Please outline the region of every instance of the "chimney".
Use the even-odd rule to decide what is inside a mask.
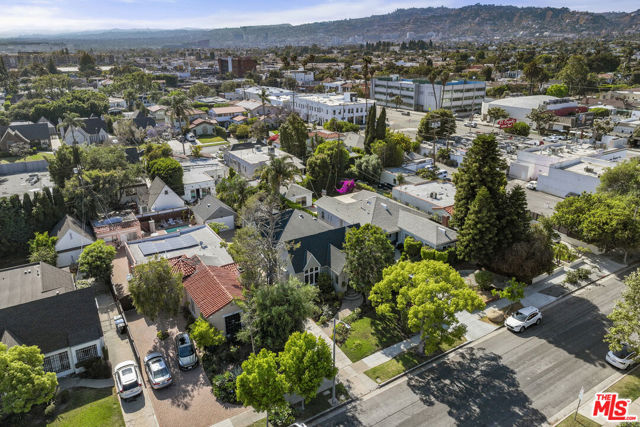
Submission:
[[[155,221],[152,219],[151,219],[148,224],[149,224],[150,233],[154,233],[156,230],[155,225]]]

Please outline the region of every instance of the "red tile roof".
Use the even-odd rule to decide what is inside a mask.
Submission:
[[[204,317],[208,317],[215,313],[230,303],[233,299],[242,298],[242,288],[239,281],[239,273],[235,264],[230,264],[218,267],[205,265],[196,255],[197,265],[194,273],[183,279],[184,288],[198,307]]]
[[[180,255],[180,256],[169,259],[169,263],[172,268],[172,272],[175,273],[179,272],[183,274],[183,279],[193,274],[196,270],[196,261],[192,260],[184,255]]]

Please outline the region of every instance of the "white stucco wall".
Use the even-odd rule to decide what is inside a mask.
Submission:
[[[590,193],[594,193],[601,182],[598,177],[581,174],[557,168],[549,168],[549,175],[539,175],[537,183],[537,190],[563,198],[569,193],[573,193],[580,194],[585,191]]]
[[[150,208],[154,211],[159,211],[171,209],[180,208],[184,206],[184,201],[174,192],[166,185],[165,186],[156,200],[154,204]]]

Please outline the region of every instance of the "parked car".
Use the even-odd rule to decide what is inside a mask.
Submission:
[[[473,128],[477,128],[477,124],[476,122],[468,121],[463,123],[464,126]]]
[[[128,400],[136,397],[142,393],[142,378],[137,365],[134,361],[128,360],[117,365],[114,370],[114,378],[118,394],[122,400]]]
[[[409,116],[410,116],[410,112],[408,111],[404,111],[400,113],[402,114],[400,115]]]
[[[537,181],[531,181],[526,184],[526,188],[532,190],[537,190]]]
[[[179,333],[175,339],[176,351],[178,359],[178,365],[181,370],[187,370],[195,368],[198,364],[198,360],[194,345],[193,344],[190,337],[187,333]]]
[[[448,171],[443,169],[439,169],[441,170],[438,170],[437,174],[436,174],[439,179],[444,179],[448,178]]]
[[[193,133],[187,133],[186,136],[186,140],[190,142],[195,142],[196,140],[196,139]]]
[[[621,369],[625,370],[634,364],[637,356],[636,352],[631,349],[627,344],[624,344],[621,350],[617,351],[609,351],[606,356],[606,361],[615,367]]]
[[[505,325],[508,329],[518,333],[523,331],[534,324],[539,325],[542,319],[541,311],[537,308],[532,306],[528,306],[517,311],[506,319]]]
[[[172,377],[164,357],[159,352],[154,352],[147,355],[144,359],[144,363],[149,381],[154,389],[158,389],[169,386],[172,382]]]

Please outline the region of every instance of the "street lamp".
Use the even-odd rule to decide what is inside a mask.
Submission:
[[[336,318],[334,315],[333,320],[333,366],[335,370],[336,347],[335,335],[336,327]],[[336,398],[335,387],[335,382],[337,373],[333,376],[332,385],[332,394],[331,405],[335,405],[338,403]],[[337,323],[341,323],[348,329],[350,329],[350,325],[338,319]]]

